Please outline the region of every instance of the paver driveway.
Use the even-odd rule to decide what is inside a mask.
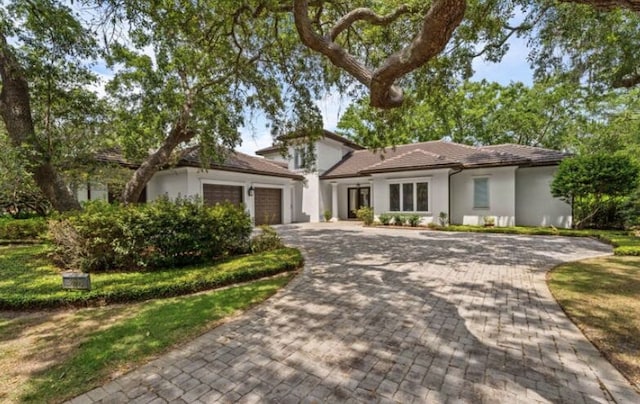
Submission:
[[[182,402],[265,402],[325,401],[330,402],[548,402],[640,402],[640,398],[625,379],[604,360],[563,313],[549,293],[544,280],[546,269],[563,261],[580,259],[609,253],[611,248],[590,239],[511,236],[365,228],[340,223],[281,227],[286,240],[303,248],[307,259],[306,270],[284,290],[264,304],[215,329],[183,347],[104,386],[74,399],[79,402]]]

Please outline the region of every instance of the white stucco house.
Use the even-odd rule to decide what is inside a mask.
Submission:
[[[496,226],[553,226],[566,228],[571,226],[571,205],[551,196],[550,185],[558,165],[567,154],[554,150],[510,144],[475,147],[443,141],[435,141],[403,145],[381,151],[368,150],[332,132],[326,132],[310,149],[290,145],[284,154],[280,147],[274,146],[256,151],[258,157],[234,152],[223,163],[201,168],[197,155],[188,155],[175,166],[156,173],[147,186],[143,200],[150,201],[163,194],[171,198],[181,196],[200,196],[208,203],[227,201],[244,205],[256,225],[320,221],[325,211],[330,211],[333,221],[355,219],[355,210],[363,206],[371,206],[376,214],[400,212],[420,214],[423,223],[437,222],[440,212],[446,213],[453,224],[483,225],[483,217],[494,217]],[[306,170],[301,155],[306,150],[314,151],[316,163],[313,170]],[[106,199],[108,191],[93,186],[93,194]],[[79,189],[79,200],[87,199],[87,189]],[[106,156],[105,161],[122,162],[118,156]]]

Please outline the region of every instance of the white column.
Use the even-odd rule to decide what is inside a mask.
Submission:
[[[333,182],[331,183],[332,189],[332,193],[331,191],[332,199],[332,217],[330,221],[335,222],[339,220],[338,215],[338,184],[337,182]]]

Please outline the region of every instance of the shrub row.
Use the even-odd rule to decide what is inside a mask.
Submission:
[[[56,247],[53,257],[57,264],[67,268],[91,271],[152,269],[182,266],[206,261],[215,258],[247,252],[250,248],[249,239],[252,229],[250,218],[243,208],[228,204],[221,204],[211,207],[192,199],[181,199],[174,202],[166,199],[161,199],[147,204],[120,206],[98,201],[87,204],[84,210],[64,218],[50,222],[51,237]]]
[[[392,224],[398,226],[407,226],[416,227],[420,224],[421,216],[417,214],[404,214],[396,213],[392,214],[388,213],[384,213],[379,215],[379,219],[380,223],[384,225],[388,225]]]
[[[64,307],[83,307],[117,303],[124,303],[178,296],[254,280],[295,270],[302,266],[304,260],[299,250],[292,248],[283,248],[256,254],[229,258],[210,264],[202,264],[179,269],[164,269],[152,272],[106,273],[99,273],[91,276],[92,289],[88,291],[60,290],[60,276],[57,272],[47,275],[41,275],[40,283],[36,288],[29,284],[14,286],[0,295],[0,310],[33,310]]]
[[[18,219],[4,218],[0,219],[0,240],[9,240],[13,241],[22,240],[35,240],[44,238],[47,230],[47,218],[39,217],[34,218],[24,219]]]

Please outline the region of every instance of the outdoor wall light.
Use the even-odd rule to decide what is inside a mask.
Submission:
[[[254,187],[252,186],[250,186],[247,191],[249,197],[252,197],[254,193]]]

